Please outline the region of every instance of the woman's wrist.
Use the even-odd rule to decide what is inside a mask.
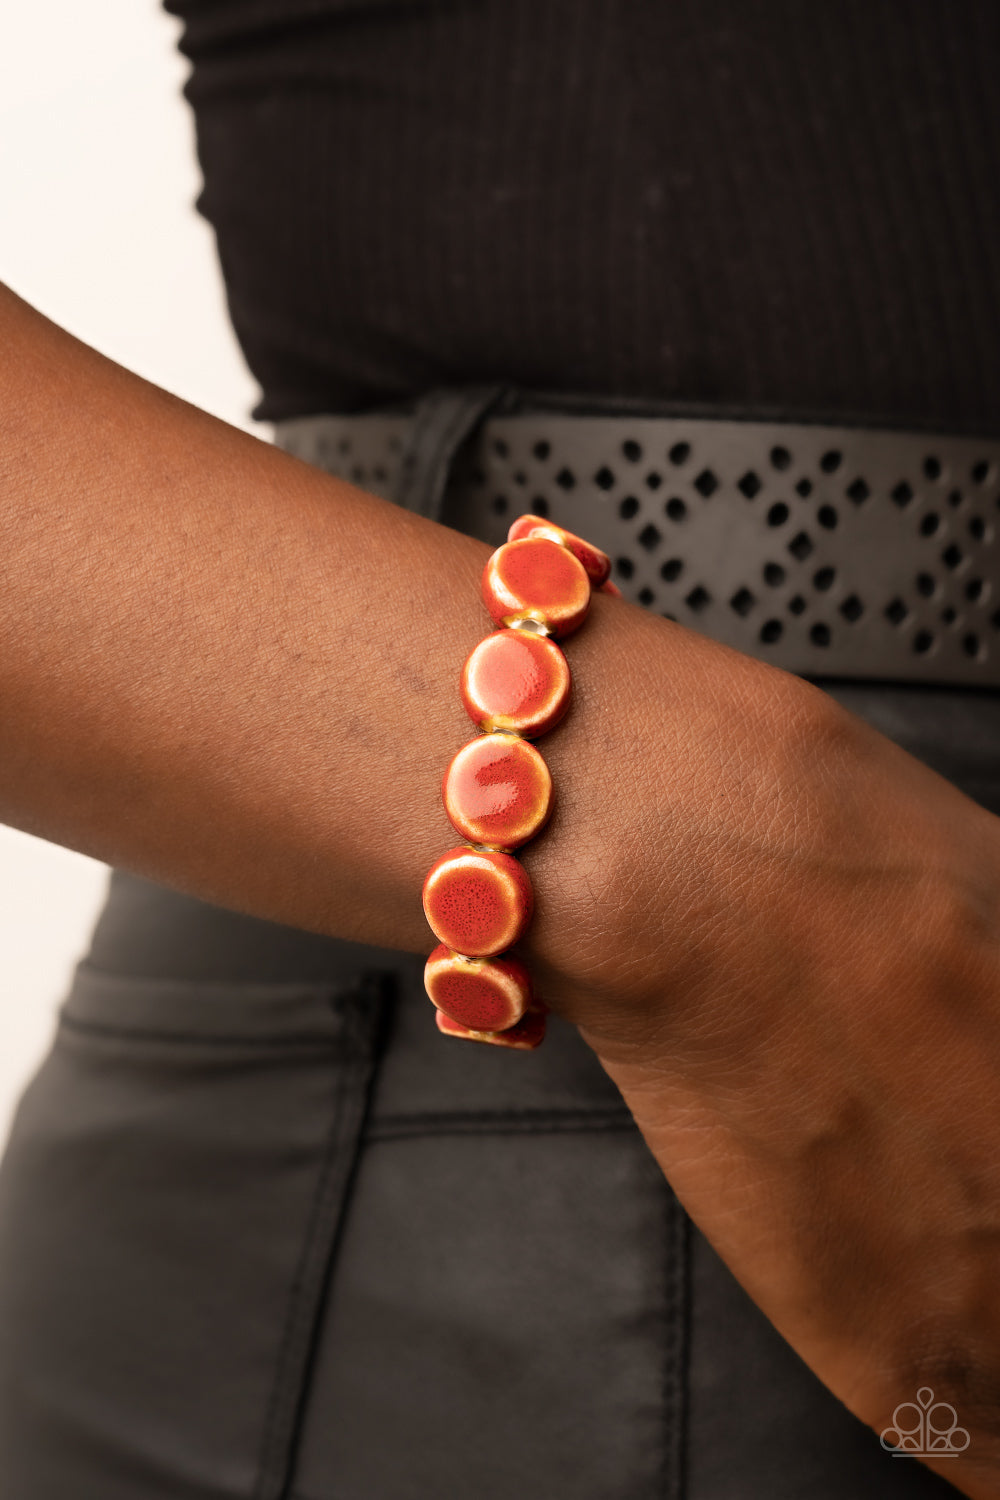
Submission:
[[[587,628],[574,642],[574,704],[565,722],[546,737],[545,754],[560,794],[551,824],[523,853],[538,899],[528,947],[554,990],[555,1007],[575,1021],[601,1030],[606,1010],[622,1040],[630,1030],[640,1039],[648,1014],[646,983],[680,982],[709,934],[720,943],[733,910],[729,881],[740,881],[746,847],[768,836],[760,827],[793,792],[800,744],[821,723],[830,700],[802,682],[626,603],[595,595]]]
[[[974,1439],[968,1456],[941,1469],[974,1496],[996,1494],[1000,1466],[1000,1308],[995,1226],[1000,1218],[1000,900],[1000,821],[809,684],[763,668],[668,625],[608,611],[581,647],[586,694],[551,761],[570,806],[529,859],[539,899],[536,966],[551,965],[549,995],[556,1009],[576,1021],[621,1090],[659,1163],[689,1212],[760,1306],[813,1369],[877,1433],[922,1385],[953,1405]]]

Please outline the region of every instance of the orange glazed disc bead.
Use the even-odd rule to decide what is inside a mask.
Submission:
[[[548,538],[568,549],[582,564],[595,586],[603,584],[610,574],[611,564],[609,557],[595,546],[552,522],[541,519],[533,515],[523,515],[515,520],[510,526],[507,539],[513,541],[533,536]]]
[[[589,610],[591,582],[582,564],[564,547],[544,537],[531,537],[506,543],[494,552],[485,565],[482,582],[483,599],[496,625],[510,626],[527,620],[544,625],[553,636],[566,636],[582,624]]]
[[[527,873],[515,858],[502,852],[480,851],[464,846],[453,849],[437,860],[428,873],[423,888],[423,907],[429,924],[440,941],[459,954],[475,957],[491,957],[517,943],[529,924],[533,908],[533,892]]]
[[[552,779],[545,761],[533,745],[510,734],[498,733],[482,736],[465,745],[453,759],[443,779],[443,796],[446,812],[457,831],[474,844],[482,844],[508,851],[526,842],[545,825],[552,807]]]
[[[433,1004],[461,1027],[478,1032],[501,1032],[515,1025],[524,1015],[532,1001],[530,974],[522,963],[511,957],[486,961],[466,958],[452,952],[443,943],[430,954],[425,966],[425,988]]]
[[[496,1031],[477,1030],[464,1026],[439,1009],[435,1013],[438,1030],[446,1035],[477,1041],[516,1050],[535,1050],[544,1039],[546,1028],[546,1012],[543,1006],[531,1006],[520,1020],[504,1030]]]
[[[532,737],[545,733],[560,721],[568,709],[571,692],[570,671],[563,652],[558,645],[547,637],[520,630],[502,629],[486,637],[470,654],[463,669],[461,683],[462,701],[472,720],[486,732],[501,729]]]

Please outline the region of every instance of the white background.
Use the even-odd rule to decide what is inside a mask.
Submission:
[[[6,16],[0,50],[0,280],[71,331],[129,368],[244,428],[258,393],[242,361],[227,321],[211,231],[192,209],[200,185],[189,110],[180,92],[188,67],[175,48],[180,25],[159,11],[155,0],[32,0]],[[103,865],[0,826],[0,1143],[20,1088],[49,1042],[56,1007],[85,943],[107,879]]]

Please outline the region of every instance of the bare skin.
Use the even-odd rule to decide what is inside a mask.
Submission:
[[[621,602],[598,596],[586,628],[567,646],[577,690],[573,715],[544,742],[561,801],[551,827],[523,852],[539,903],[525,952],[551,1005],[578,1025],[630,1105],[650,1147],[686,1207],[755,1300],[828,1387],[877,1432],[922,1384],[956,1407],[972,1438],[967,1454],[937,1467],[972,1500],[1000,1496],[1000,821],[810,686]],[[10,293],[0,293],[0,491],[4,544],[0,623],[0,818],[217,903],[321,932],[425,952],[432,944],[418,898],[425,869],[454,839],[438,797],[442,766],[470,732],[456,692],[459,665],[488,627],[476,595],[487,548],[311,470],[129,375],[40,318]]]

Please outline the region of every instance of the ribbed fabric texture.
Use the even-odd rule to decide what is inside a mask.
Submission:
[[[1000,5],[991,0],[427,0],[167,0],[183,19],[205,187],[199,205],[215,227],[236,331],[264,394],[256,415],[267,419],[372,406],[446,383],[505,379],[529,388],[704,402],[997,432],[1000,420]]]

